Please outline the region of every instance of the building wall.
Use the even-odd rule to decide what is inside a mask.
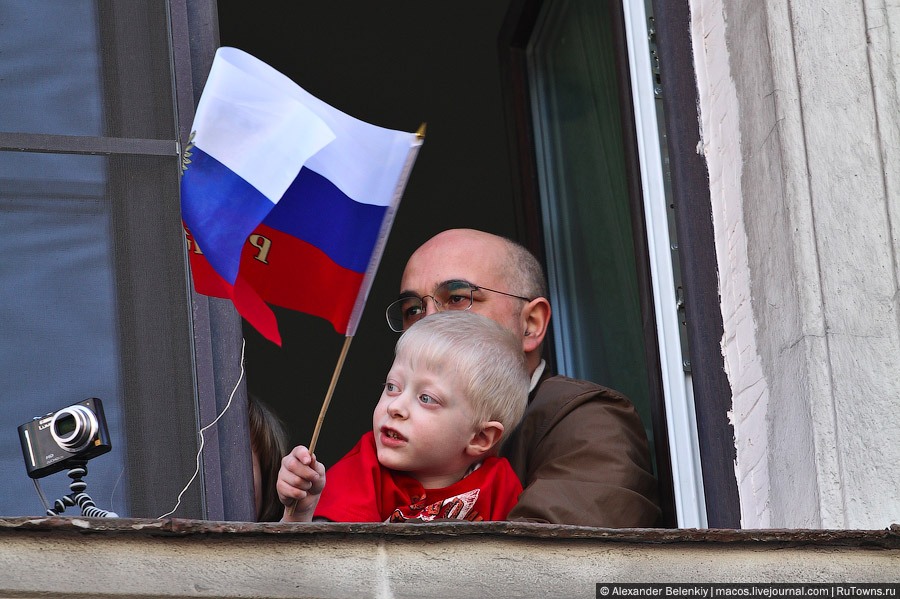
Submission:
[[[900,60],[900,4],[891,0],[768,0],[754,4],[737,0],[690,0],[704,154],[708,162],[724,324],[723,353],[734,396],[732,416],[737,450],[736,472],[744,527],[880,528],[900,519],[896,480],[900,470],[900,431],[895,416],[900,390],[900,340],[897,249],[900,238],[900,136],[897,77]]]

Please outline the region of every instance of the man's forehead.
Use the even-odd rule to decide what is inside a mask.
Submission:
[[[447,281],[456,280],[465,280],[476,284],[490,286],[503,276],[501,264],[505,262],[502,249],[485,247],[481,244],[474,246],[461,247],[448,244],[426,248],[415,253],[410,259],[403,273],[402,282],[404,286],[434,288]]]

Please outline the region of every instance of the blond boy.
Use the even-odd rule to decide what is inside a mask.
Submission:
[[[437,519],[504,520],[523,489],[507,460],[496,455],[501,442],[520,420],[526,406],[529,380],[519,339],[503,327],[488,318],[464,311],[444,312],[426,317],[407,330],[397,343],[395,357],[373,416],[373,430],[365,434],[354,448],[328,471],[301,445],[283,459],[276,488],[285,509],[284,521],[309,521],[315,518],[335,521],[376,522],[428,521]]]

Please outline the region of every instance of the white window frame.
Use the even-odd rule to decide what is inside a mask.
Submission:
[[[632,92],[638,155],[651,276],[666,416],[666,422],[670,451],[677,522],[680,528],[706,528],[707,520],[691,374],[685,371],[679,328],[679,320],[668,214],[668,200],[665,190],[660,137],[648,29],[648,9],[644,2],[623,0],[628,58]]]

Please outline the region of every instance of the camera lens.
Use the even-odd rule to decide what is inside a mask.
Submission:
[[[75,405],[63,409],[55,413],[50,426],[51,434],[58,445],[69,452],[76,453],[84,449],[93,439],[97,433],[99,424],[94,413],[83,405]]]
[[[70,414],[66,414],[56,420],[54,430],[58,436],[63,437],[72,433],[77,427],[77,423],[75,417]]]

